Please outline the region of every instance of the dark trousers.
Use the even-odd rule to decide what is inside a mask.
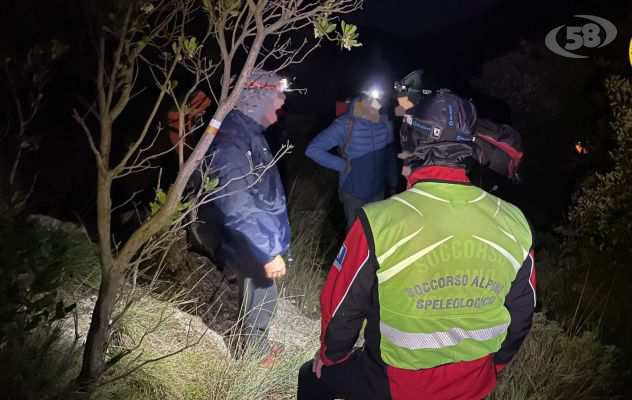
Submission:
[[[313,359],[307,362],[299,369],[297,400],[332,400],[337,399],[356,400],[381,400],[372,389],[370,383],[363,373],[363,369],[361,361],[361,350],[357,350],[352,353],[348,359],[341,363],[331,366],[323,366],[320,380],[312,371],[312,367]]]
[[[240,301],[241,311],[243,318],[243,326],[242,331],[246,336],[245,338],[246,342],[256,342],[267,338],[267,333],[268,325],[274,314],[277,303],[277,288],[274,280],[259,276],[255,277],[244,275],[242,271],[237,271],[239,283]],[[260,267],[262,271],[264,267]]]
[[[339,190],[339,198],[343,205],[346,221],[346,227],[348,232],[356,219],[358,210],[366,204],[373,202],[379,201],[384,199],[384,192],[380,193],[368,200],[364,200],[356,197],[340,189]]]
[[[212,223],[217,217],[210,208],[200,208],[199,221],[211,221],[211,223],[199,222],[191,225],[189,229],[190,240],[204,251],[208,255],[213,255],[217,263],[223,267],[227,275],[236,274],[239,283],[240,319],[245,342],[256,341],[267,338],[268,325],[274,314],[277,304],[277,288],[274,280],[266,277],[263,265],[256,262],[252,254],[228,255],[222,252],[219,244],[222,239],[222,231],[219,225]],[[228,263],[229,259],[234,261]]]

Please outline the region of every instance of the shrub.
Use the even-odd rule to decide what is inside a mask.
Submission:
[[[613,164],[613,169],[603,174],[595,173],[593,179],[587,180],[574,196],[573,204],[569,212],[568,225],[560,229],[563,237],[558,264],[562,266],[554,293],[551,297],[554,302],[551,307],[560,318],[571,316],[572,324],[582,326],[585,321],[600,322],[606,340],[620,344],[627,355],[632,354],[632,349],[625,333],[632,329],[632,319],[627,308],[629,287],[632,282],[632,272],[629,261],[632,256],[632,194],[630,190],[632,183],[632,85],[628,79],[612,76],[605,83],[611,103],[612,115],[610,126],[615,145],[610,154]]]
[[[568,241],[581,242],[580,246],[573,242],[575,251],[585,247],[587,253],[593,253],[596,249],[600,254],[600,258],[606,256],[612,269],[623,268],[632,253],[632,239],[629,234],[632,229],[632,193],[629,189],[632,184],[632,83],[627,79],[615,76],[606,80],[606,86],[611,103],[612,112],[611,129],[614,135],[615,145],[610,154],[614,165],[612,170],[604,174],[597,174],[593,185],[586,185],[579,190],[574,199],[574,204],[569,213],[570,228],[566,233]]]
[[[58,293],[62,283],[64,265],[61,261],[62,255],[68,249],[64,234],[60,233],[52,235],[28,221],[19,213],[14,214],[10,208],[0,216],[1,229],[0,234],[0,349],[18,342],[23,343],[29,333],[43,325],[49,325],[54,321],[63,318],[75,305],[65,306]]]

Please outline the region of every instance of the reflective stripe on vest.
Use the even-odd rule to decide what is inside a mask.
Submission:
[[[464,339],[472,339],[478,341],[487,341],[503,334],[508,327],[509,323],[502,324],[485,329],[467,330],[457,327],[445,332],[423,333],[411,333],[401,331],[380,321],[380,331],[383,338],[387,339],[394,344],[400,347],[412,350],[429,349],[437,349],[445,347],[457,345]]]

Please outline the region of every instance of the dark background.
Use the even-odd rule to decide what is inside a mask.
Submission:
[[[628,45],[632,32],[632,9],[629,2],[559,1],[539,1],[523,2],[495,0],[426,2],[420,1],[387,1],[367,0],[363,11],[352,15],[348,20],[359,25],[363,47],[342,51],[332,44],[327,44],[305,63],[292,69],[289,74],[296,77],[296,86],[308,88],[308,96],[293,96],[288,99],[288,108],[317,113],[319,117],[314,127],[312,137],[333,118],[335,100],[372,86],[389,88],[393,81],[418,68],[425,69],[424,84],[430,88],[446,87],[473,99],[481,116],[513,124],[524,136],[526,155],[521,171],[523,182],[519,187],[505,188],[505,197],[521,206],[533,222],[542,226],[553,226],[562,218],[578,179],[589,169],[608,168],[607,161],[595,154],[593,159],[579,161],[573,147],[577,141],[584,141],[604,126],[600,118],[606,113],[607,103],[603,97],[603,79],[612,72],[627,74],[631,71],[627,62]],[[591,52],[588,59],[568,59],[555,55],[544,47],[544,38],[549,31],[561,25],[583,25],[583,20],[572,17],[579,14],[597,15],[608,19],[618,27],[617,39],[609,45]],[[541,93],[534,93],[526,104],[535,104],[528,110],[515,101],[510,105],[502,95],[514,89],[516,98],[530,95],[520,82],[509,82],[513,86],[491,96],[484,89],[504,77],[523,78],[525,74],[550,78]],[[511,53],[525,53],[521,59],[498,61]],[[600,61],[606,59],[621,64],[602,67]],[[547,108],[547,103],[555,103],[557,108]],[[483,81],[483,85],[472,85],[477,81]]]
[[[390,1],[366,0],[363,10],[342,18],[358,25],[363,46],[349,51],[340,49],[332,43],[326,43],[302,64],[290,67],[285,73],[294,80],[294,86],[308,88],[307,95],[289,94],[285,110],[297,118],[286,118],[271,131],[270,140],[278,143],[288,139],[298,147],[281,165],[288,182],[300,171],[314,166],[302,154],[307,141],[333,120],[335,102],[370,86],[392,87],[392,81],[419,67],[425,70],[424,81],[428,88],[446,87],[474,100],[481,116],[514,123],[523,135],[527,154],[521,171],[524,180],[521,186],[507,190],[506,197],[522,206],[533,221],[540,225],[555,224],[562,218],[578,178],[589,168],[600,168],[600,164],[577,163],[574,144],[595,130],[605,107],[601,82],[610,72],[630,73],[626,68],[627,48],[632,31],[630,3],[625,1],[538,1],[524,2],[493,0],[478,1],[454,0],[438,2],[408,0]],[[68,53],[55,69],[53,80],[46,90],[49,97],[35,128],[45,132],[41,148],[26,159],[20,172],[25,183],[36,174],[38,181],[34,205],[39,212],[91,221],[95,198],[93,160],[84,137],[70,117],[70,108],[80,106],[79,97],[90,98],[92,87],[90,74],[94,65],[87,13],[79,0],[53,1],[5,1],[0,6],[0,47],[5,54],[23,54],[34,44],[57,38],[70,45]],[[471,83],[482,77],[484,64],[496,65],[499,57],[524,50],[526,43],[541,47],[527,56],[528,62],[555,75],[548,84],[561,105],[555,116],[546,111],[528,113],[497,95],[493,96]],[[590,50],[588,59],[565,59],[542,49],[546,33],[560,25],[586,23],[572,16],[578,14],[597,15],[608,19],[618,27],[617,40],[604,48]],[[118,136],[128,137],[141,122],[133,116],[145,110],[143,102],[138,100],[117,125]],[[121,182],[115,189],[115,200],[124,199],[139,186],[151,188],[155,179],[141,175]],[[482,78],[483,85],[528,65],[504,63]],[[600,59],[616,60],[620,65],[599,66]],[[124,139],[117,141],[123,149]]]

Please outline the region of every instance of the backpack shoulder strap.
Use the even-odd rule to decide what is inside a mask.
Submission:
[[[338,147],[339,153],[343,158],[346,158],[347,154],[347,150],[351,140],[353,132],[354,121],[353,117],[349,117],[349,124],[348,131],[345,138],[342,148]]]

